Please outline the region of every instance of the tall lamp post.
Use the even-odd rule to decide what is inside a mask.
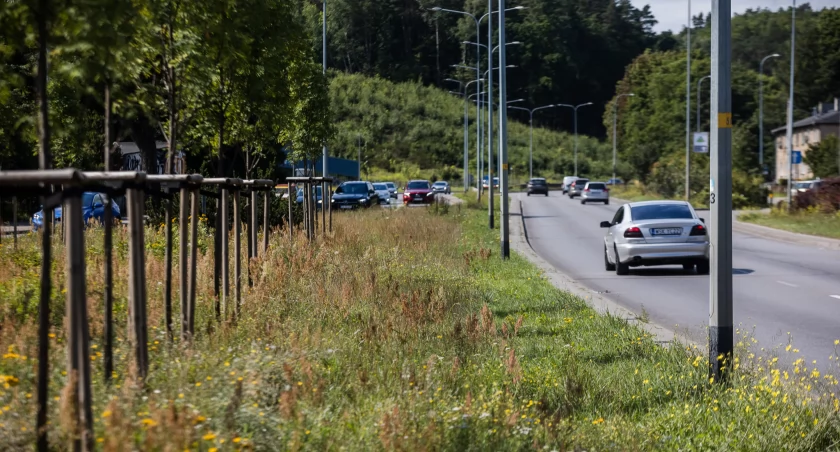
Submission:
[[[704,81],[711,78],[711,75],[708,75],[698,80],[697,87],[697,96],[696,117],[697,115],[696,122],[696,127],[695,131],[700,133],[701,121],[700,111],[701,107],[701,88]]]
[[[766,61],[771,58],[777,58],[782,55],[775,53],[765,57],[760,61],[759,72],[759,163],[762,173],[764,172],[764,138],[763,103],[763,66]]]
[[[685,200],[689,201],[690,194],[689,189],[690,165],[690,148],[691,144],[690,131],[690,121],[691,123],[690,112],[691,70],[691,33],[692,27],[691,4],[691,0],[688,0],[687,17],[686,62],[686,113],[685,136],[685,178],[686,182],[685,189]]]
[[[580,107],[593,105],[592,101],[576,105],[564,104],[556,104],[556,106],[573,108],[574,112],[574,174],[576,178],[578,174],[578,144],[577,111]]]
[[[788,169],[787,204],[789,211],[791,207],[792,195],[791,193],[793,178],[793,120],[794,98],[795,57],[795,41],[796,19],[796,0],[792,0],[791,37],[790,74],[789,96],[787,116],[787,128],[786,135],[788,151]]]
[[[323,0],[322,38],[322,70],[325,77],[326,77],[327,58],[327,0]],[[325,143],[322,149],[322,177],[328,177],[328,149]]]
[[[469,188],[468,177],[469,179],[468,158],[469,134],[468,101],[470,96],[467,95],[467,91],[470,85],[474,83],[479,83],[483,81],[483,79],[479,79],[471,81],[465,84],[455,79],[448,78],[447,81],[457,82],[463,89],[459,90],[458,94],[464,96],[464,151],[463,176],[464,192],[466,193]],[[450,91],[450,93],[457,94],[456,93]]]
[[[613,171],[612,182],[615,183],[616,178],[617,156],[617,109],[619,101],[622,97],[632,97],[636,96],[632,93],[625,93],[617,96],[615,101],[613,115]]]
[[[529,150],[529,179],[533,178],[533,116],[534,112],[544,109],[556,107],[557,106],[553,104],[542,106],[531,109],[520,107],[510,106],[506,107],[510,109],[515,109],[525,111],[529,113],[529,125],[530,129]]]

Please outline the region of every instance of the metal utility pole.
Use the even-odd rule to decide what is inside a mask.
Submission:
[[[573,108],[574,112],[574,176],[577,177],[578,175],[578,161],[577,157],[578,153],[578,142],[577,119],[577,111],[580,107],[592,105],[592,102],[588,102],[581,104],[577,105],[563,104],[556,104],[556,106]]]
[[[509,216],[508,181],[509,171],[507,149],[507,121],[506,94],[506,47],[505,42],[506,38],[505,19],[505,0],[498,0],[499,10],[499,28],[498,37],[500,78],[499,83],[499,109],[500,119],[499,142],[500,176],[501,212],[501,226],[500,230],[501,240],[501,251],[503,259],[508,259],[510,255],[509,244]]]
[[[690,106],[691,95],[691,33],[692,26],[691,5],[691,0],[688,0],[688,13],[686,51],[686,66],[687,70],[686,79],[686,114],[685,137],[685,200],[689,202],[690,194],[690,149],[691,145],[690,128],[691,119],[690,114],[691,104]]]
[[[488,225],[490,229],[494,229],[494,207],[493,184],[493,157],[492,153],[493,137],[493,104],[492,100],[493,80],[493,55],[491,51],[488,51],[488,65],[487,90],[486,88],[488,103],[488,139],[487,148],[488,152],[487,165],[488,189]],[[488,47],[492,45],[493,39],[492,17],[488,22]],[[492,13],[492,0],[488,0],[488,13]]]
[[[559,106],[552,104],[547,105],[531,109],[519,107],[510,106],[508,105],[507,108],[520,110],[525,111],[529,113],[530,136],[529,153],[529,178],[533,178],[533,114],[537,111],[544,109],[551,108]],[[513,102],[511,101],[507,103],[509,104]]]
[[[361,152],[361,137],[360,133],[357,137],[357,152],[358,170],[358,174],[359,180],[362,180],[362,172],[361,174],[362,169]]]
[[[613,163],[612,167],[613,171],[612,182],[614,185],[616,178],[617,156],[617,109],[619,101],[622,97],[634,97],[634,93],[625,93],[617,96],[615,101],[613,115]]]
[[[771,58],[780,57],[780,54],[775,53],[767,56],[762,59],[760,63],[759,76],[759,163],[763,175],[764,172],[764,161],[763,157],[764,139],[763,102],[763,68],[765,61]]]
[[[790,65],[790,75],[789,96],[787,118],[787,129],[786,133],[788,152],[788,173],[787,196],[787,202],[788,210],[790,210],[792,201],[793,167],[793,121],[794,99],[795,56],[796,4],[796,0],[792,0],[791,46]]]
[[[733,357],[733,296],[732,273],[732,145],[731,85],[731,0],[712,0],[712,72],[711,133],[710,146],[711,150],[710,199],[711,220],[710,233],[711,256],[709,342],[710,377],[719,382],[725,377],[724,370],[731,369]]]
[[[696,127],[695,132],[700,132],[701,122],[700,110],[701,106],[701,89],[703,81],[711,78],[711,74],[698,80],[697,92],[696,121]]]
[[[323,9],[322,32],[322,70],[325,77],[326,77],[327,60],[327,0],[323,0]],[[322,177],[328,177],[328,149],[325,143],[322,149]]]

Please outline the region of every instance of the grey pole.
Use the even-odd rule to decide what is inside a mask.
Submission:
[[[529,136],[529,179],[533,179],[533,111],[531,111],[529,115],[529,129],[530,127]]]
[[[786,133],[788,152],[788,168],[787,201],[788,210],[791,210],[792,194],[791,194],[793,179],[793,156],[793,120],[794,98],[795,54],[796,0],[792,0],[791,46],[790,67],[790,75],[789,96],[787,118],[787,129]]]
[[[686,114],[685,137],[685,200],[689,202],[690,194],[690,189],[689,185],[690,179],[690,148],[691,144],[690,133],[690,125],[691,121],[690,112],[691,107],[690,103],[691,85],[691,30],[692,26],[691,7],[691,0],[688,0],[688,20],[687,24],[686,61]]]
[[[698,80],[697,94],[696,117],[696,127],[695,131],[700,133],[701,121],[700,115],[701,101],[701,89],[703,81],[711,78],[711,74]]]
[[[499,29],[498,33],[499,49],[499,68],[500,74],[499,87],[499,111],[500,119],[499,142],[500,175],[501,213],[501,221],[500,234],[502,259],[508,259],[510,255],[509,244],[509,212],[508,183],[509,171],[507,149],[507,126],[506,89],[506,45],[505,12],[505,0],[498,0],[499,10]]]
[[[578,140],[577,117],[577,106],[574,109],[574,174],[576,178],[578,175]]]
[[[326,78],[327,58],[327,0],[323,0],[322,38],[322,72]],[[322,177],[328,177],[328,149],[325,143],[322,149]]]
[[[763,138],[764,132],[763,109],[763,68],[765,61],[771,58],[775,58],[781,56],[778,54],[773,54],[765,57],[760,61],[759,78],[759,163],[763,174],[764,169],[763,164],[763,153],[764,143]]]
[[[488,126],[487,135],[488,139],[487,148],[488,204],[488,225],[490,229],[494,229],[494,207],[493,184],[493,157],[492,153],[493,137],[493,104],[492,100],[493,80],[493,55],[489,48],[492,44],[493,40],[493,35],[492,18],[488,22],[488,81],[486,90],[488,102]],[[488,0],[488,13],[492,13],[492,0]]]
[[[732,364],[733,340],[732,234],[732,158],[731,149],[732,139],[731,90],[731,0],[712,0],[712,78],[711,152],[710,208],[711,212],[710,238],[711,252],[709,343],[710,376],[717,382],[726,377],[723,373]]]
[[[464,139],[463,162],[463,181],[464,193],[468,193],[467,192],[469,188],[468,183],[468,174],[469,170],[468,153],[469,140],[468,119],[468,105],[466,91],[466,86],[464,89]]]
[[[616,176],[617,160],[617,109],[619,101],[621,97],[634,97],[634,93],[625,93],[617,96],[615,101],[613,115],[613,168],[612,175],[613,183],[615,183]]]
[[[362,172],[361,151],[361,135],[357,135],[357,156],[359,179],[360,180],[362,179],[362,175],[361,170]]]

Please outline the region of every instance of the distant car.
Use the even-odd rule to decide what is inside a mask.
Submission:
[[[627,275],[630,267],[643,266],[682,265],[684,269],[690,271],[696,268],[698,274],[707,275],[710,269],[709,259],[710,255],[707,229],[690,204],[683,201],[646,201],[626,204],[620,207],[611,221],[602,221],[600,226],[608,230],[604,239],[604,255],[605,269],[620,275]]]
[[[570,199],[580,196],[583,192],[585,186],[590,180],[579,178],[570,184],[568,191],[568,195]]]
[[[494,176],[493,181],[493,187],[495,188],[499,188],[499,178]],[[484,189],[489,189],[488,180],[486,177],[483,181],[482,185]]]
[[[385,183],[372,183],[374,189],[379,198],[379,204],[390,204],[391,197],[389,192],[388,187]]]
[[[104,198],[105,194],[94,192],[84,192],[81,199],[83,220],[86,225],[93,218],[102,224],[104,217]],[[32,228],[36,231],[42,227],[45,219],[45,214],[43,208],[32,215]],[[121,212],[119,206],[116,202],[111,202],[111,208],[112,218],[117,221],[121,219]],[[62,208],[58,207],[54,209],[54,216],[57,223],[62,220]]]
[[[397,189],[398,191],[396,184],[393,182],[384,182],[385,184],[388,188],[389,193],[389,197],[395,199],[397,198]]]
[[[531,178],[527,184],[527,196],[530,196],[532,194],[544,194],[545,196],[549,196],[548,184],[545,178]]]
[[[322,194],[322,189],[320,185],[314,186],[315,190],[314,197],[313,197],[316,201],[316,209],[320,209],[323,203]],[[296,204],[302,204],[304,198],[303,193],[303,189],[301,188],[297,190],[296,197]]]
[[[791,189],[791,195],[795,196],[799,194],[815,190],[820,187],[822,181],[818,180],[812,180],[808,181],[804,181],[794,182],[793,186]]]
[[[579,178],[576,176],[565,176],[562,183],[562,194],[567,194],[571,184]]]
[[[359,208],[368,208],[379,203],[379,197],[372,184],[366,181],[349,181],[341,184],[337,187],[331,199],[332,209],[353,210]]]
[[[407,183],[403,197],[403,204],[432,204],[434,201],[434,197],[435,193],[431,187],[429,181],[425,180],[412,180]]]
[[[590,202],[602,202],[606,205],[609,205],[609,189],[606,183],[602,182],[587,182],[580,196],[581,198],[581,204],[586,204]]]
[[[622,179],[618,178],[611,178],[605,183],[608,185],[621,185],[624,183]]]
[[[451,188],[448,182],[444,181],[438,181],[432,184],[432,189],[435,193],[450,194],[451,194]]]

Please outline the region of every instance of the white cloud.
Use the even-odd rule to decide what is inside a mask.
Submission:
[[[638,9],[648,4],[659,23],[655,26],[655,31],[671,30],[678,33],[687,21],[687,8],[688,0],[630,0]],[[790,7],[792,0],[731,0],[733,14],[740,14],[749,9],[767,8],[773,10]],[[711,0],[692,0],[692,16],[702,12],[707,15],[711,10]],[[831,6],[838,6],[838,0],[797,0],[797,4],[809,3],[813,9],[820,9]]]

